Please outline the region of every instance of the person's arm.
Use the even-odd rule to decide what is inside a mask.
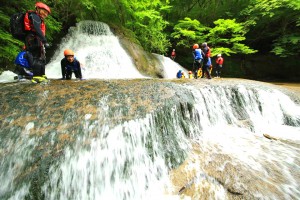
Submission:
[[[35,13],[31,13],[31,18],[34,29],[35,30],[38,37],[39,37],[43,44],[47,43],[47,41],[45,37],[43,32],[42,31],[40,27],[42,22],[41,18]]]
[[[61,68],[62,78],[65,79],[66,77],[66,63],[65,58],[61,60]]]
[[[78,64],[78,74],[80,79],[82,79],[81,66],[80,62],[78,61],[77,60]]]

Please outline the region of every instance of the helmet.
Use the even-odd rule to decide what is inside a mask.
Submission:
[[[35,5],[36,8],[40,8],[45,10],[49,12],[50,15],[51,11],[49,7],[45,4],[41,2],[37,2]]]
[[[218,54],[217,57],[221,57],[221,54]]]
[[[190,74],[192,74],[192,71],[187,72]]]
[[[70,55],[74,56],[74,52],[72,50],[68,49],[67,48],[64,52],[64,56],[70,56]]]
[[[201,46],[206,47],[207,45],[207,43],[205,42],[201,44],[203,45]]]
[[[199,48],[199,45],[198,44],[194,44],[193,47],[193,49],[195,49]]]

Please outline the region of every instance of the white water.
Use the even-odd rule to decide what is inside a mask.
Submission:
[[[195,190],[193,199],[199,199],[203,196],[209,199],[228,199],[227,187],[242,193],[250,193],[252,198],[259,199],[300,199],[300,175],[299,158],[300,130],[299,126],[300,112],[300,107],[284,94],[276,90],[248,85],[239,84],[229,86],[208,86],[198,89],[193,86],[179,85],[182,89],[191,93],[196,103],[191,111],[184,103],[162,111],[163,115],[158,117],[156,113],[147,114],[145,118],[139,118],[111,127],[109,115],[110,110],[108,97],[104,97],[99,100],[97,121],[91,121],[92,114],[87,112],[83,118],[84,132],[83,137],[77,136],[74,148],[66,148],[63,153],[63,159],[50,167],[47,179],[41,187],[46,199],[76,199],[80,200],[111,199],[137,200],[144,199],[179,199],[178,190],[172,186],[169,177],[171,162],[166,157],[166,153],[173,152],[175,160],[180,160],[181,150],[189,154],[185,168],[186,174],[195,174],[181,185],[188,184],[200,188]],[[32,121],[22,131],[22,136],[17,143],[6,138],[5,143],[0,138],[1,144],[6,144],[0,151],[0,155],[5,153],[6,157],[1,160],[0,176],[3,181],[0,193],[0,197],[9,191],[13,191],[8,199],[23,199],[28,194],[31,183],[25,182],[16,190],[13,182],[14,177],[20,175],[27,160],[31,160],[31,155],[35,147],[41,146],[37,140],[28,138],[35,125]],[[271,135],[276,134],[277,140],[270,140],[262,136],[265,132]],[[285,125],[283,116],[289,116],[290,123],[298,126]],[[64,126],[71,117],[66,115],[60,126]],[[114,117],[122,117],[122,110],[114,112]],[[52,130],[53,142],[57,139],[56,131]],[[183,132],[182,122],[188,124],[187,129]],[[178,174],[177,179],[184,179],[186,175]],[[149,142],[152,150],[149,156]],[[245,118],[246,122],[241,120],[241,116]],[[192,149],[199,152],[193,154]]]
[[[162,55],[156,54],[154,54],[160,61],[162,63],[164,74],[164,78],[169,79],[177,78],[176,75],[179,70],[182,70],[187,78],[188,76],[188,71],[186,69],[176,62],[175,62],[171,59]]]
[[[75,148],[65,148],[63,160],[50,166],[49,177],[42,187],[42,191],[46,199],[78,199],[83,200],[106,199],[138,200],[143,199],[181,199],[178,195],[178,189],[173,188],[169,178],[170,163],[165,161],[164,152],[177,152],[179,148],[190,154],[185,169],[187,173],[192,172],[196,173],[191,184],[201,189],[196,190],[193,199],[203,199],[203,190],[207,191],[206,198],[211,199],[228,199],[228,193],[227,188],[216,180],[215,176],[222,174],[227,185],[233,184],[236,190],[250,193],[257,199],[300,199],[300,178],[299,156],[300,150],[295,145],[300,145],[300,131],[299,124],[293,126],[284,124],[286,114],[290,117],[290,121],[296,124],[300,117],[300,107],[284,94],[276,90],[238,84],[233,92],[230,87],[222,86],[197,89],[191,86],[181,85],[183,91],[190,91],[196,102],[191,112],[186,106],[181,109],[175,106],[170,110],[164,110],[165,118],[159,122],[155,121],[155,113],[150,113],[144,118],[131,120],[113,127],[109,127],[110,123],[108,102],[106,98],[99,99],[97,122],[91,123],[91,114],[87,112],[83,118],[85,137],[76,138]],[[67,37],[58,50],[56,56],[47,67],[47,75],[52,78],[60,78],[60,61],[64,48],[74,48],[77,57],[84,65],[85,69],[83,73],[86,78],[136,78],[142,76],[133,70],[131,65],[127,63],[124,68],[120,68],[117,61],[117,72],[108,67],[113,61],[105,61],[100,71],[94,64],[99,62],[97,55],[93,56],[97,61],[91,60],[89,56],[96,47],[94,43],[101,42],[108,49],[111,44],[117,44],[115,36],[98,36],[88,35],[75,29],[75,34],[72,38]],[[4,141],[0,138],[1,144],[5,143],[0,150],[1,159],[0,176],[2,183],[0,190],[0,198],[4,194],[15,200],[25,199],[33,182],[23,183],[21,187],[15,189],[14,178],[21,174],[26,161],[31,159],[31,154],[36,147],[42,145],[36,140],[28,137],[33,128],[40,128],[34,126],[34,122],[28,122],[27,126],[22,127],[22,136],[17,142],[8,140]],[[166,78],[172,78],[180,68],[168,59],[161,57],[164,67]],[[179,119],[180,115],[185,115],[185,123],[189,124],[188,132],[190,137],[185,135]],[[152,152],[153,160],[147,151],[147,144],[149,140],[153,142]],[[173,136],[163,144],[160,135]],[[269,140],[264,137],[265,132],[279,140]],[[191,147],[197,143],[193,150],[202,152],[199,160],[199,155],[193,152]],[[125,76],[124,72],[132,71],[135,76]],[[209,174],[207,167],[212,167],[215,173]],[[105,76],[99,72],[105,70],[111,75]],[[237,167],[234,171],[227,170],[228,166]],[[66,123],[67,119],[62,119],[61,128]],[[56,130],[53,130],[53,142],[56,137]],[[121,111],[113,117],[123,116]],[[244,116],[246,121],[240,120],[238,116]],[[112,54],[108,53],[107,57],[115,58]],[[72,134],[66,128],[66,134]],[[178,147],[172,145],[178,141]],[[161,127],[159,131],[154,127]],[[11,130],[12,134],[17,130]]]
[[[146,77],[138,72],[131,59],[121,46],[118,39],[110,30],[108,25],[102,22],[84,21],[79,23],[78,23],[76,27],[72,27],[69,31],[69,33],[64,39],[57,50],[50,63],[46,65],[46,75],[51,78],[60,78],[62,77],[61,73],[60,62],[63,57],[63,53],[65,49],[72,49],[75,53],[75,57],[82,63],[82,73],[84,78],[107,79],[142,78]]]
[[[60,64],[65,49],[70,49],[74,51],[76,59],[80,61],[82,69],[82,74],[84,79],[122,79],[145,78],[149,78],[141,74],[136,68],[132,61],[132,59],[126,52],[121,45],[118,39],[110,30],[109,26],[106,24],[101,22],[87,21],[79,22],[76,27],[71,27],[68,33],[59,46],[54,55],[46,66],[46,74],[48,78],[53,78],[55,79],[62,78]],[[162,65],[162,69],[164,72],[164,78],[176,78],[176,74],[179,69],[183,70],[187,76],[187,71],[177,63],[170,59],[161,55],[154,54],[160,61]],[[14,78],[17,74],[7,71],[0,74],[0,83],[14,82]]]

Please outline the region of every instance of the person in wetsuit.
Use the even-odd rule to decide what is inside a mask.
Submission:
[[[74,53],[72,50],[68,49],[67,48],[64,52],[64,56],[65,56],[61,61],[61,67],[62,77],[63,81],[64,79],[68,80],[72,79],[72,73],[74,73],[76,78],[78,79],[82,79],[82,76],[80,62],[74,57]]]
[[[44,20],[51,12],[50,8],[45,4],[38,1],[35,5],[36,11],[29,11],[25,13],[24,20],[24,27],[26,34],[25,39],[25,43],[26,51],[30,52],[33,57],[33,61],[32,66],[33,73],[32,82],[37,83],[44,82],[47,78],[45,74],[45,66],[46,62],[45,49],[49,47],[49,45],[45,36],[46,27],[44,21]]]

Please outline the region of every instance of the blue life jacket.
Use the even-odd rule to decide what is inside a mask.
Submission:
[[[20,52],[17,56],[15,60],[15,64],[19,65],[24,68],[30,68],[30,66],[27,59],[25,57],[26,51],[21,51],[23,52]]]
[[[180,69],[177,73],[177,78],[181,78],[182,76],[182,71]]]
[[[195,49],[194,54],[194,60],[198,60],[203,59],[201,51],[201,49]]]

